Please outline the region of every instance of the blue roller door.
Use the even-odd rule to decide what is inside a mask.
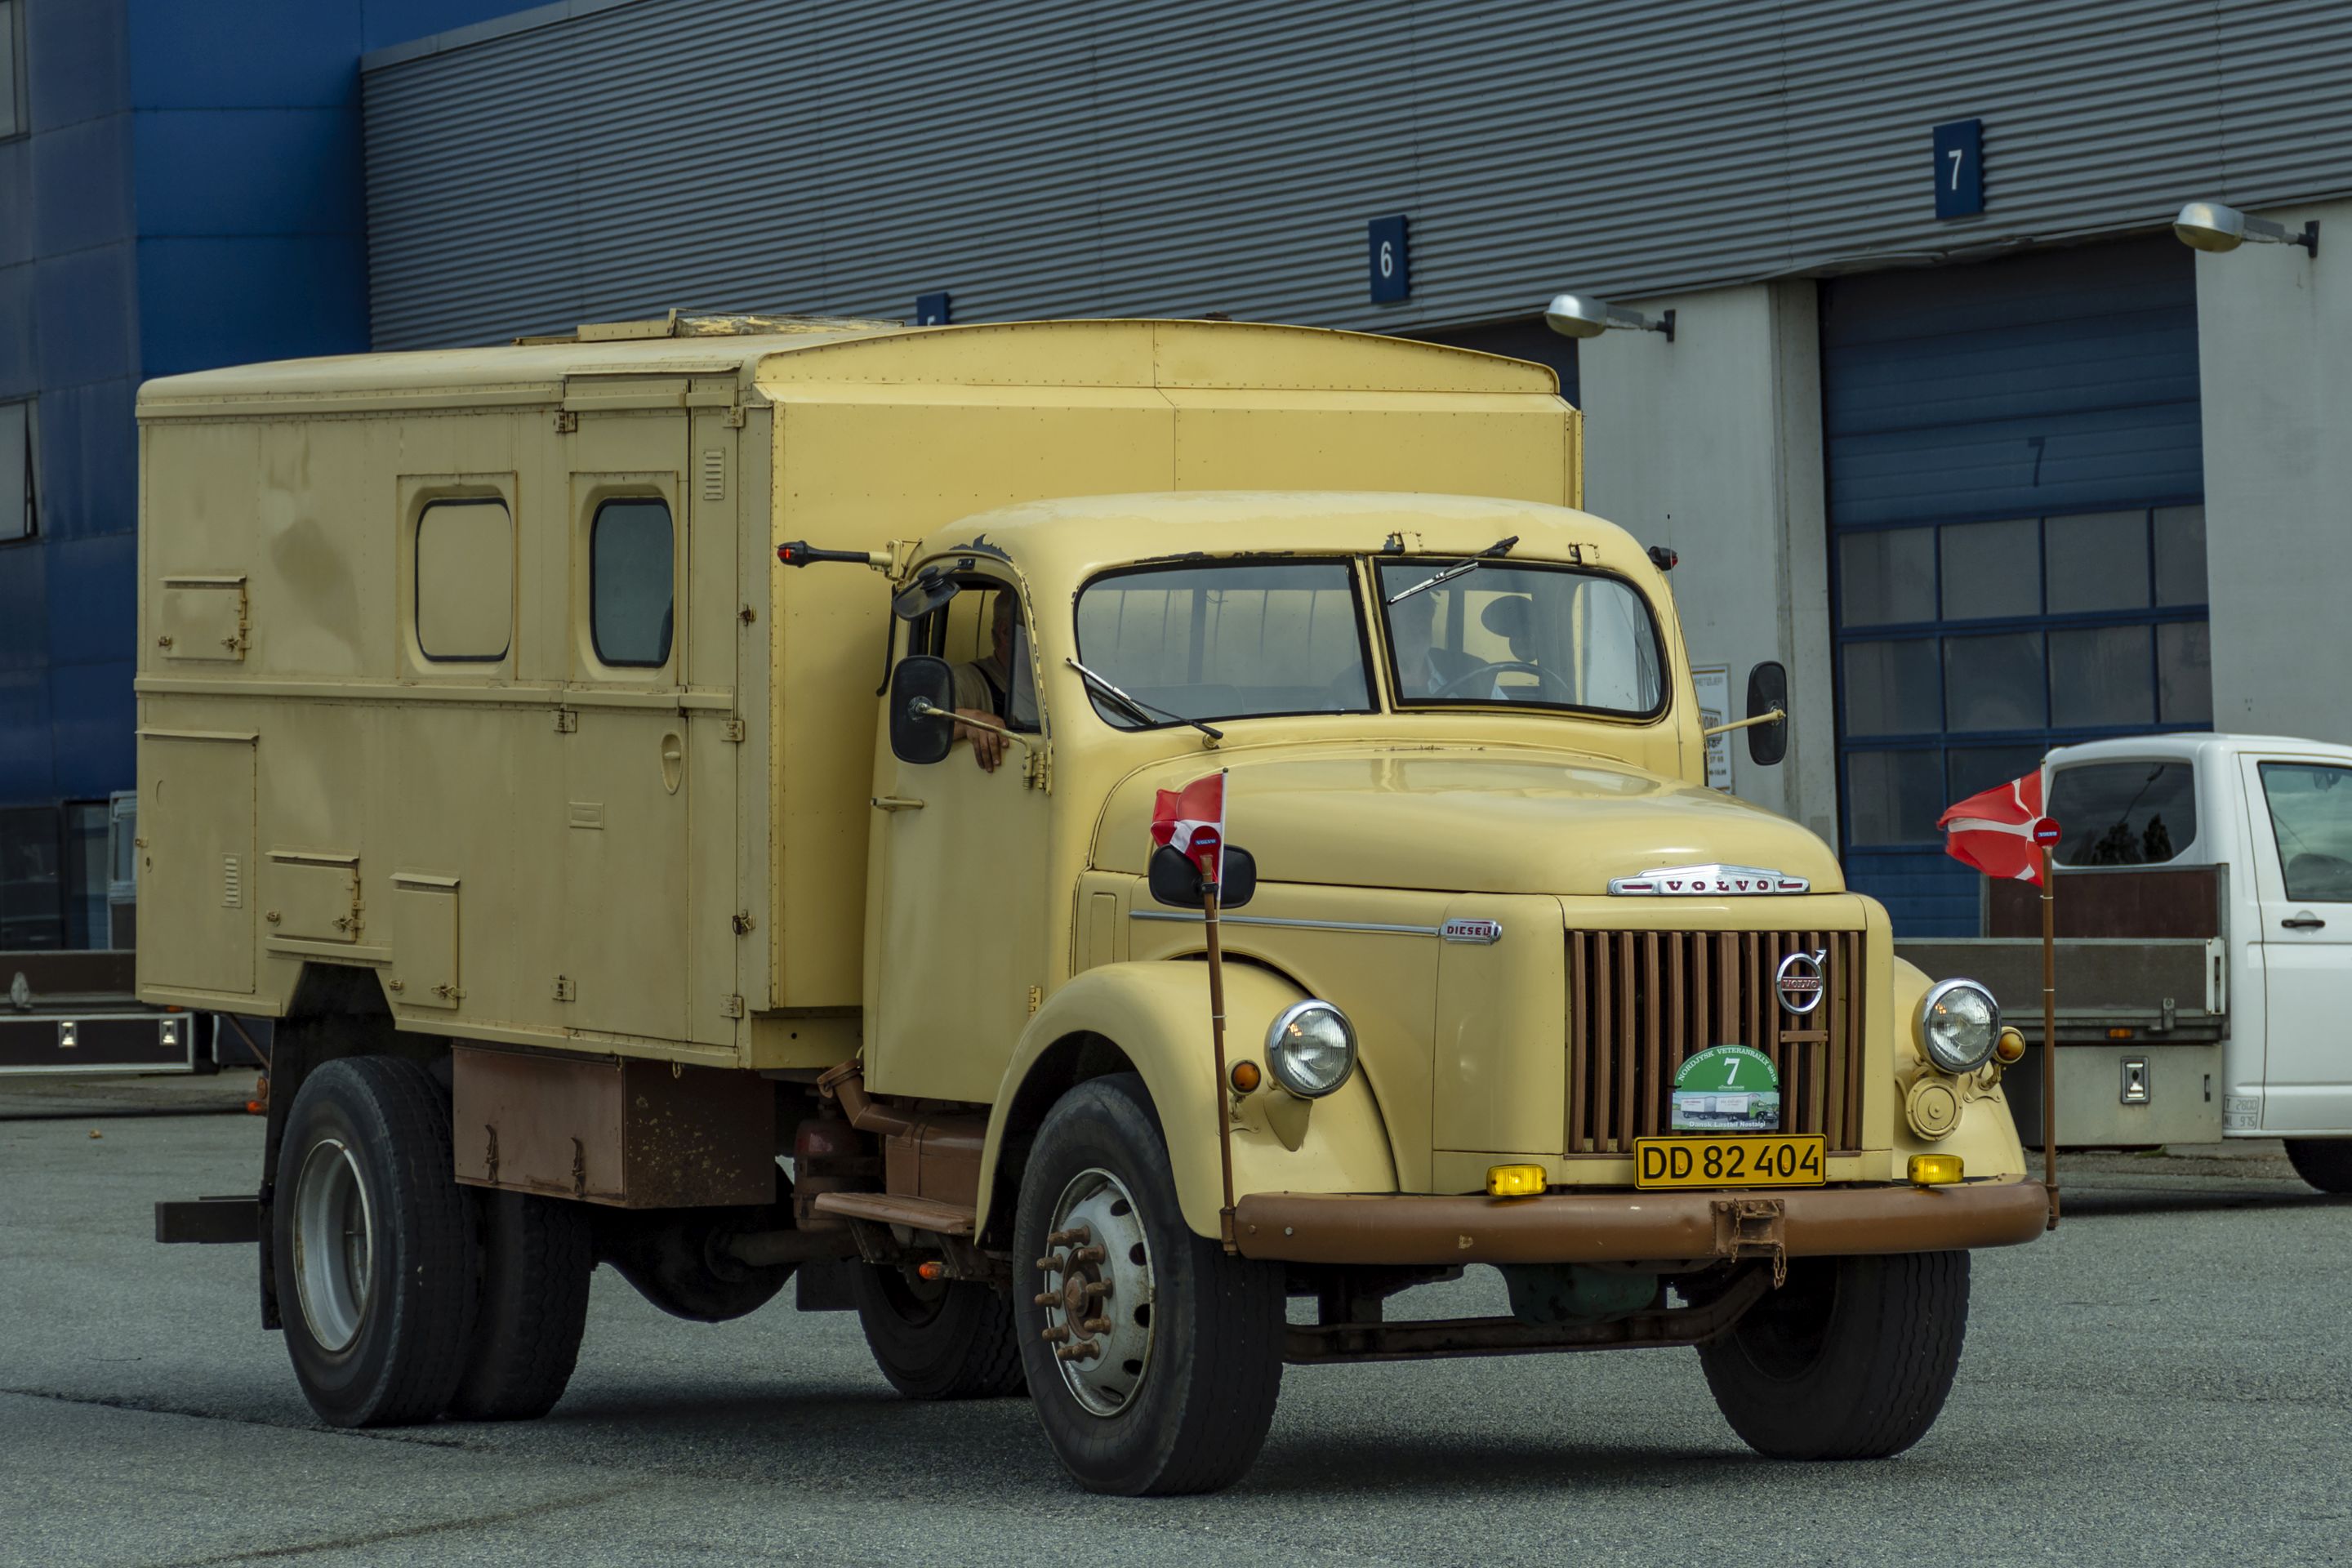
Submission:
[[[2095,737],[2210,727],[2198,364],[2191,254],[2168,236],[1951,268],[1834,279],[1822,286],[1822,340],[1843,849],[1852,884],[1885,900],[1903,935],[1973,935],[1978,910],[1977,878],[1942,854],[1934,821],[1949,801],[2029,770],[2049,746]]]

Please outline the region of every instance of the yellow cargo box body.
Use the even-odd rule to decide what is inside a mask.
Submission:
[[[1306,329],[1199,322],[1060,322],[907,331],[883,323],[805,321],[684,336],[674,322],[506,347],[292,362],[165,378],[142,389],[140,715],[143,997],[268,1017],[288,1013],[300,985],[375,982],[402,1028],[474,1039],[761,1069],[830,1065],[858,1049],[876,709],[890,583],[864,571],[778,572],[774,544],[802,537],[835,548],[902,550],[972,513],[1041,498],[1231,489],[1448,492],[1574,505],[1580,492],[1580,422],[1543,368],[1457,351]]]

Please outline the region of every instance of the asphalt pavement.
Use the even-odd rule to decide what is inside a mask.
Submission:
[[[796,1314],[788,1298],[738,1323],[704,1327],[670,1320],[601,1269],[578,1374],[545,1420],[352,1434],[320,1426],[300,1397],[278,1335],[258,1329],[251,1248],[153,1245],[154,1199],[251,1190],[257,1161],[257,1117],[69,1115],[0,1121],[0,1564],[801,1563],[1540,1563],[1544,1564],[2342,1563],[2352,1557],[2351,1203],[2311,1194],[2267,1143],[2182,1157],[2073,1161],[2065,1226],[2030,1247],[1978,1255],[1967,1352],[1943,1419],[1916,1448],[1888,1462],[1784,1465],[1752,1457],[1717,1416],[1692,1352],[1658,1351],[1291,1371],[1265,1451],[1242,1485],[1215,1498],[1135,1500],[1091,1498],[1061,1476],[1024,1399],[928,1405],[898,1400],[871,1365],[853,1316]],[[1481,1271],[1399,1300],[1397,1316],[1503,1310],[1498,1277]]]

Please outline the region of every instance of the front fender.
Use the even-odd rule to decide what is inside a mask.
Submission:
[[[1218,1237],[1223,1195],[1217,1120],[1231,1097],[1215,1078],[1206,965],[1197,961],[1118,963],[1088,970],[1057,991],[1028,1023],[999,1089],[982,1156],[978,1229],[985,1230],[1001,1187],[996,1175],[1007,1136],[1033,1129],[1065,1089],[1075,1041],[1107,1041],[1145,1080],[1167,1142],[1184,1221],[1199,1236]],[[1276,1131],[1257,1101],[1285,1093],[1270,1084],[1247,1098],[1232,1135],[1235,1197],[1253,1192],[1394,1193],[1398,1184],[1384,1121],[1360,1069],[1340,1089],[1313,1103],[1295,1149]],[[1295,984],[1255,964],[1225,964],[1227,1063],[1245,1058],[1263,1062],[1265,1035],[1278,1013],[1305,995]]]
[[[1916,1135],[1905,1114],[1902,1097],[1919,1076],[1932,1071],[1917,1047],[1914,1024],[1921,1003],[1935,980],[1906,960],[1896,959],[1891,979],[1895,1032],[1895,1067],[1893,1162],[1895,1173],[1901,1175],[1910,1154],[1934,1152],[1960,1154],[1967,1176],[2020,1176],[2025,1173],[2024,1153],[1996,1069],[1987,1083],[1984,1069],[1958,1079],[1939,1073],[1960,1095],[1964,1106],[1959,1122],[1942,1138],[1929,1141]]]

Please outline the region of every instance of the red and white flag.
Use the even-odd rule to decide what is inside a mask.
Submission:
[[[1993,878],[2041,882],[2041,845],[2054,840],[2056,825],[2043,816],[2042,777],[2038,771],[1971,796],[1948,807],[1937,823],[1945,832],[1947,853]]]
[[[1222,883],[1223,852],[1224,835],[1224,771],[1221,771],[1187,784],[1181,791],[1158,791],[1150,834],[1155,847],[1171,844],[1196,864],[1208,879]]]

